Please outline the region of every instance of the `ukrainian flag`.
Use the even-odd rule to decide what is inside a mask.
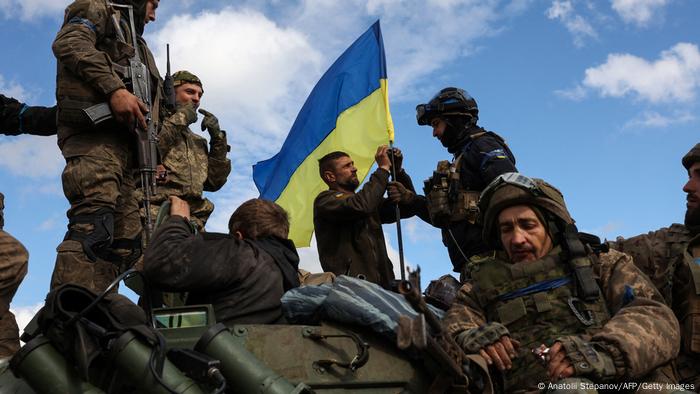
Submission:
[[[344,151],[352,157],[358,170],[358,178],[362,180],[366,177],[374,161],[374,154],[378,146],[394,140],[393,122],[389,111],[386,64],[380,25],[378,20],[340,56],[322,77],[309,95],[291,129],[279,153],[267,160],[259,162],[253,166],[253,178],[262,198],[274,201],[283,207],[290,215],[290,237],[298,247],[309,246],[313,228],[313,201],[320,192],[328,188],[319,176],[318,159],[333,151]]]

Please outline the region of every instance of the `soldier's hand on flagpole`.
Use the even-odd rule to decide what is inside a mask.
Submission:
[[[113,92],[110,96],[109,104],[115,118],[120,122],[127,125],[132,125],[135,119],[144,131],[147,127],[145,116],[149,111],[146,105],[139,99],[125,88],[121,88]]]
[[[170,196],[170,200],[171,206],[170,211],[170,215],[173,216],[177,215],[189,220],[190,216],[190,208],[187,202],[175,196]]]
[[[396,174],[397,174],[401,171],[402,167],[403,157],[402,152],[399,148],[395,147],[394,146],[393,151],[394,161],[395,169],[394,169]]]
[[[375,155],[375,160],[378,165],[378,167],[390,172],[391,165],[391,161],[388,154],[389,147],[386,145],[379,146]]]

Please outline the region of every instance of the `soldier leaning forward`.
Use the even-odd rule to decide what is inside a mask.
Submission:
[[[515,173],[500,175],[483,192],[480,203],[483,215],[484,237],[497,251],[496,255],[472,262],[472,277],[460,290],[443,322],[447,330],[467,353],[478,353],[497,369],[505,392],[538,392],[542,387],[560,388],[549,383],[572,385],[585,390],[583,384],[621,382],[674,384],[675,380],[670,362],[678,353],[680,341],[678,322],[653,285],[639,270],[628,255],[612,250],[608,253],[596,253],[600,246],[600,241],[583,243],[559,191],[545,182]]]
[[[444,161],[439,162],[436,170],[431,178],[425,181],[424,193],[427,199],[432,224],[442,230],[443,243],[447,247],[454,271],[460,273],[462,282],[469,274],[464,270],[470,257],[489,251],[481,239],[481,226],[477,223],[478,213],[477,203],[481,190],[500,174],[516,171],[514,156],[501,136],[477,126],[478,116],[477,102],[463,89],[449,87],[443,89],[427,103],[416,106],[418,125],[430,125],[433,129],[433,134],[454,157],[452,162]]]
[[[214,115],[202,109],[198,110],[205,116],[202,122],[202,131],[207,130],[210,135],[209,150],[206,139],[192,132],[189,126],[197,120],[196,110],[199,106],[203,90],[202,82],[197,76],[187,71],[177,71],[173,76],[177,109],[172,115],[164,118],[159,134],[158,147],[162,165],[159,169],[162,175],[157,190],[157,194],[151,200],[152,218],[157,216],[160,206],[171,196],[176,196],[186,201],[190,207],[190,219],[200,232],[215,207],[209,199],[203,197],[203,191],[217,191],[224,185],[231,170],[230,160],[226,156],[229,149],[226,137],[226,132],[220,129],[218,120]]]
[[[3,209],[4,207],[4,195],[0,192],[0,363],[13,355],[20,348],[19,337],[19,332],[15,317],[10,310],[10,304],[14,295],[27,272],[28,262],[28,253],[26,249],[22,244],[3,229],[4,221]]]
[[[682,347],[676,364],[681,383],[693,384],[695,390],[700,390],[700,237],[700,144],[696,144],[682,159],[682,164],[688,172],[689,179],[682,189],[687,195],[687,207],[684,224],[673,224],[669,227],[626,239],[619,236],[615,242],[609,242],[609,246],[632,256],[636,265],[652,280],[674,311],[681,325]]]
[[[130,266],[141,253],[139,206],[134,196],[135,140],[134,125],[147,129],[146,113],[150,114],[151,122],[158,122],[162,83],[151,53],[142,37],[146,17],[146,0],[121,0],[110,3],[100,0],[77,0],[67,7],[64,22],[52,46],[57,62],[58,143],[66,160],[66,166],[62,175],[64,192],[70,204],[68,232],[57,250],[57,258],[51,283],[52,288],[67,282],[77,283],[100,292],[115,278],[119,270]],[[141,60],[148,70],[141,81],[150,87],[151,109],[130,92],[125,81],[130,73],[129,66],[132,60]],[[104,102],[108,103],[114,117],[96,125],[86,116],[85,109]]]
[[[29,134],[43,136],[56,135],[56,107],[29,106],[13,98],[0,94],[0,134],[11,135]]]

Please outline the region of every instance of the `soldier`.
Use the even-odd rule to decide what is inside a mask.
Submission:
[[[554,382],[577,384],[589,380],[595,382],[673,382],[671,369],[654,370],[674,359],[679,347],[679,329],[677,321],[656,289],[625,254],[612,250],[608,253],[594,253],[592,248],[601,244],[582,242],[560,192],[542,180],[528,178],[517,173],[508,173],[497,177],[482,193],[480,201],[484,239],[497,250],[495,256],[471,261],[472,278],[461,288],[443,322],[447,330],[467,353],[477,353],[501,372],[505,392],[536,392]],[[531,351],[540,351],[543,363],[536,363]]]
[[[169,196],[176,196],[186,201],[190,208],[190,218],[197,229],[201,231],[214,208],[213,202],[203,196],[203,191],[217,191],[224,185],[231,170],[231,162],[226,156],[229,150],[225,131],[221,130],[217,118],[212,114],[202,109],[198,111],[204,115],[201,127],[202,131],[207,130],[210,136],[209,149],[207,149],[207,141],[190,130],[188,126],[197,120],[196,110],[199,106],[203,91],[202,83],[198,77],[187,71],[178,71],[173,76],[176,100],[178,107],[174,114],[164,119],[159,135],[158,146],[162,164],[159,168],[161,175],[157,195],[151,200],[152,216],[157,215],[160,205],[167,200]]]
[[[469,276],[465,270],[469,257],[488,251],[481,239],[481,227],[476,222],[478,215],[477,203],[480,191],[499,174],[516,171],[515,158],[503,139],[498,135],[478,126],[478,109],[476,101],[463,89],[448,87],[438,92],[428,103],[416,106],[418,125],[430,125],[433,129],[433,134],[454,157],[451,163],[444,161],[439,162],[434,175],[425,182],[425,195],[427,199],[431,222],[435,226],[441,228],[443,243],[447,248],[455,272],[459,273],[462,282]]]
[[[0,93],[0,134],[11,135],[29,134],[43,136],[56,135],[56,107],[29,106],[11,97],[6,97]]]
[[[381,224],[396,222],[396,205],[389,199],[383,197],[389,183],[395,186],[391,197],[399,202],[401,217],[406,218],[418,214],[427,219],[423,197],[415,195],[410,177],[402,168],[402,154],[397,148],[394,153],[397,177],[398,182],[389,182],[391,164],[388,146],[379,146],[375,155],[375,159],[378,167],[364,186],[359,192],[355,192],[359,185],[353,160],[346,152],[332,152],[319,159],[319,169],[321,177],[330,189],[322,192],[314,200],[314,225],[320,260],[323,270],[338,275],[349,275],[361,278],[380,285],[387,289],[391,288],[394,279],[393,266],[388,257]]]
[[[682,189],[687,195],[687,207],[684,224],[673,224],[669,227],[626,239],[619,236],[615,242],[609,242],[609,246],[632,256],[636,265],[652,280],[674,311],[681,324],[682,347],[677,362],[677,368],[680,382],[693,384],[695,390],[700,389],[700,273],[698,263],[700,256],[700,185],[700,143],[694,146],[682,159],[682,163],[688,173],[689,179]]]
[[[213,304],[217,321],[229,324],[267,324],[284,322],[281,306],[281,297],[287,290],[299,286],[298,269],[299,259],[293,242],[287,238],[289,229],[287,213],[278,205],[270,201],[255,199],[244,202],[232,215],[229,222],[229,235],[212,233],[193,234],[189,221],[189,211],[187,203],[176,197],[171,197],[170,217],[157,231],[144,257],[144,272],[149,280],[164,291],[189,292],[188,304]]]
[[[141,130],[148,130],[147,118],[151,118],[151,126],[158,129],[162,82],[151,53],[142,37],[145,24],[147,0],[121,0],[110,3],[99,0],[75,0],[66,10],[64,22],[52,46],[57,62],[58,144],[66,160],[66,165],[62,176],[64,192],[70,204],[68,232],[57,250],[57,257],[51,283],[52,288],[67,282],[78,283],[97,292],[104,290],[120,271],[130,267],[141,254],[141,227],[137,202],[134,196],[135,143],[136,137],[134,130],[137,124]],[[148,108],[144,103],[127,89],[128,67],[132,58],[146,64],[147,72],[139,82],[150,86],[152,108]],[[101,103],[108,103],[114,117],[96,125],[86,116],[85,109]]]
[[[28,262],[28,252],[22,244],[3,229],[4,225],[4,195],[0,192],[0,365],[7,361],[20,348],[19,337],[19,331],[14,315],[10,310],[10,304],[14,295],[27,272]]]

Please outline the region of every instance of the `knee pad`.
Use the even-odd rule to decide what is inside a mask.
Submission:
[[[103,208],[91,214],[80,215],[70,218],[69,223],[69,229],[63,240],[74,240],[80,242],[87,257],[93,262],[106,253],[113,242],[114,224],[114,211],[107,208]],[[92,231],[88,232],[72,229],[75,224],[92,224],[94,227]]]

